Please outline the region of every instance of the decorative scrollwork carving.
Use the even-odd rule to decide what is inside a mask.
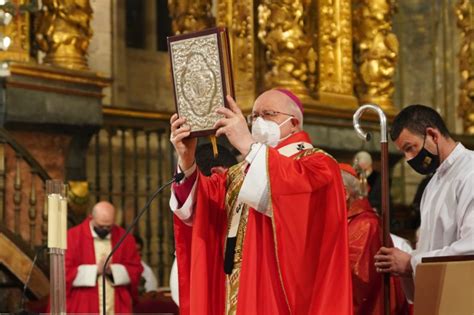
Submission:
[[[306,34],[304,26],[304,10],[302,0],[281,0],[277,1],[265,0],[258,6],[258,20],[259,26],[258,37],[265,48],[266,65],[268,69],[265,74],[265,87],[268,88],[278,86],[284,86],[291,89],[300,94],[307,94],[311,75],[314,75],[315,70],[316,54],[312,46],[310,37]]]
[[[460,0],[456,6],[457,24],[461,32],[461,36],[459,52],[460,90],[459,97],[459,106],[458,110],[459,114],[463,119],[464,131],[469,134],[474,134],[474,5],[468,0]]]
[[[319,91],[340,94],[353,95],[352,64],[352,47],[351,2],[348,0],[319,0],[319,7],[319,72]]]
[[[172,21],[172,30],[174,34],[182,34],[209,28],[215,25],[215,20],[211,13],[212,1],[206,0],[168,0],[168,7]]]
[[[391,99],[394,92],[394,86],[393,79],[399,51],[399,44],[396,36],[392,31],[392,25],[391,21],[395,8],[394,4],[389,0],[362,0],[357,3],[357,7],[354,12],[354,28],[355,32],[354,37],[356,52],[356,56],[355,60],[358,67],[358,79],[356,85],[356,92],[362,102],[371,102],[376,103],[386,110],[394,110]]]
[[[252,105],[255,98],[255,94],[257,82],[255,74],[256,69],[255,50],[255,41],[256,37],[254,33],[255,24],[254,19],[254,0],[241,0],[237,1],[227,0],[221,0],[217,2],[217,25],[227,27],[229,31],[229,37],[232,49],[232,60],[233,72],[236,96],[240,104],[244,110],[248,110]]]

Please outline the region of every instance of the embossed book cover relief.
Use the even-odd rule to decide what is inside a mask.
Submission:
[[[214,28],[176,36],[168,37],[168,43],[176,107],[178,115],[187,118],[187,122],[191,127],[191,136],[207,136],[215,133],[213,126],[221,116],[214,112],[219,106],[227,106],[225,97],[228,93],[234,97],[234,92],[231,67],[229,43],[226,28]]]

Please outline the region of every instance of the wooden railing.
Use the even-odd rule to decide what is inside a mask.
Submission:
[[[93,137],[90,143],[87,164],[87,176],[94,201],[105,200],[111,201],[118,211],[121,225],[126,226],[131,222],[153,191],[164,183],[173,173],[174,159],[169,140],[168,122],[169,116],[150,112],[104,107],[104,127]],[[168,206],[169,194],[169,188],[158,196],[139,223],[135,231],[144,241],[143,255],[142,259],[148,263],[156,273],[160,286],[168,286],[169,274],[174,256],[174,243],[172,227],[172,216]]]
[[[28,281],[28,296],[37,299],[44,298],[49,292],[47,255],[42,246],[47,240],[47,214],[44,203],[45,182],[50,176],[30,153],[11,136],[7,130],[0,128],[0,270],[3,275],[0,287],[0,309],[4,311],[21,309],[22,292],[24,283]],[[34,267],[33,264],[35,253],[40,255]]]
[[[47,231],[47,213],[44,206],[44,193],[45,181],[51,178],[49,175],[31,154],[22,146],[4,129],[0,127],[0,216],[4,225],[10,230],[16,234],[20,235],[33,248],[46,243]],[[22,224],[21,219],[24,213],[28,213],[28,221],[29,229],[27,233],[21,229]],[[9,218],[5,209],[8,205],[13,207],[13,218]],[[38,238],[37,226],[41,225],[41,232]],[[8,198],[8,196],[13,196],[13,204]],[[28,196],[28,200],[24,200],[24,196]]]

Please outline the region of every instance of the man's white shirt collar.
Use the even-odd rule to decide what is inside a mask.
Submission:
[[[437,173],[441,176],[444,174],[455,161],[466,149],[465,148],[461,143],[457,143],[456,147],[453,150],[448,156],[441,164],[438,168]]]

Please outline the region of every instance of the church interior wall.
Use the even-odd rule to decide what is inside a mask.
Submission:
[[[69,144],[87,123],[93,121],[93,126],[86,126],[84,134],[96,133],[81,157],[86,160],[83,179],[91,190],[89,205],[81,210],[83,217],[97,199],[111,199],[118,207],[122,224],[130,222],[136,209],[132,198],[122,199],[121,183],[126,186],[128,195],[136,184],[139,190],[138,205],[144,205],[148,186],[155,188],[174,171],[175,160],[169,140],[168,121],[175,108],[171,79],[169,57],[162,40],[171,33],[171,10],[166,10],[170,4],[180,4],[178,11],[192,4],[211,4],[210,16],[195,17],[196,25],[225,22],[237,29],[233,44],[241,49],[234,62],[239,100],[247,113],[251,109],[253,97],[266,88],[270,64],[266,56],[271,42],[263,43],[258,36],[259,26],[258,7],[263,4],[270,7],[273,1],[255,0],[89,0],[92,10],[90,28],[93,32],[87,52],[88,69],[64,69],[57,65],[44,64],[44,53],[31,50],[31,59],[25,64],[12,62],[11,76],[4,79],[7,98],[0,103],[2,127],[9,129],[15,138],[33,152],[55,177],[68,180],[67,163]],[[465,126],[469,111],[460,113],[461,84],[460,49],[463,39],[459,24],[461,3],[474,5],[474,0],[391,0],[360,1],[334,0],[352,6],[373,4],[372,9],[388,4],[395,6],[393,16],[386,14],[386,21],[399,43],[398,55],[389,60],[389,67],[395,67],[395,75],[384,83],[395,85],[388,112],[389,121],[397,111],[410,104],[419,103],[431,106],[440,113],[453,133],[464,136],[468,147],[474,143]],[[351,162],[354,152],[365,150],[373,154],[375,169],[380,168],[379,124],[375,116],[368,117],[364,126],[374,134],[372,140],[366,143],[357,137],[352,127],[352,112],[365,101],[359,99],[355,88],[336,98],[319,99],[318,72],[321,68],[307,72],[314,76],[302,98],[308,111],[305,128],[317,146],[327,151],[342,162]],[[164,193],[159,201],[151,206],[149,222],[141,220],[139,232],[145,240],[146,258],[154,270],[163,274],[161,286],[166,286],[173,256],[172,224],[170,214],[160,224],[160,216],[168,212],[166,201],[170,193]],[[393,144],[389,142],[392,187],[391,197],[396,209],[402,209],[404,217],[412,215],[410,206],[421,178],[409,167]],[[15,212],[13,202],[16,153],[6,150],[6,208],[2,223],[13,229]],[[294,1],[307,8],[304,23],[311,32],[307,40],[317,42],[318,25],[315,21],[322,16],[315,6],[335,1]],[[22,232],[17,233],[25,239],[29,239],[28,195],[27,191],[22,193],[20,217]],[[116,109],[120,120],[135,119],[131,113],[141,116],[130,129],[106,118]],[[43,240],[41,205],[35,205],[38,209],[34,245],[39,245]],[[140,127],[140,134],[137,138],[139,167],[135,170],[132,161],[134,157],[132,129]],[[356,81],[358,64],[350,58],[353,74],[343,73],[341,79]],[[43,118],[54,115],[56,127],[43,133],[37,131],[47,127]],[[413,240],[414,228],[397,223],[401,234]],[[27,108],[32,114],[20,121],[5,122],[13,116],[6,113],[27,113]],[[159,179],[157,164],[150,164],[150,170],[144,166],[150,158],[162,162],[163,173]],[[46,113],[46,109],[64,105],[69,116],[56,116],[57,110]],[[24,188],[31,184],[28,173],[31,169],[21,164]],[[134,175],[121,177],[121,154],[126,158],[125,168]],[[146,132],[151,132],[151,155],[147,155]],[[96,147],[102,157],[100,169],[95,169]],[[317,60],[332,57],[323,50],[317,52]],[[159,246],[159,229],[164,229],[166,241]],[[155,132],[162,129],[163,142],[157,145]],[[54,148],[59,160],[47,158]],[[226,13],[234,11],[244,14],[233,18]],[[158,256],[158,246],[165,252],[165,256]],[[299,23],[287,23],[300,31]],[[10,307],[1,301],[0,311]],[[127,147],[122,151],[122,132]],[[0,273],[0,282],[7,278],[6,273]],[[36,115],[38,108],[45,109],[42,115]],[[326,81],[326,87],[330,89],[333,82]],[[297,44],[304,48],[304,41],[298,40]],[[114,183],[113,189],[108,189],[111,179]],[[301,81],[296,80],[296,87],[301,87]],[[146,236],[150,227],[153,233]],[[96,177],[101,188],[97,189]],[[18,289],[13,294],[18,297]]]

